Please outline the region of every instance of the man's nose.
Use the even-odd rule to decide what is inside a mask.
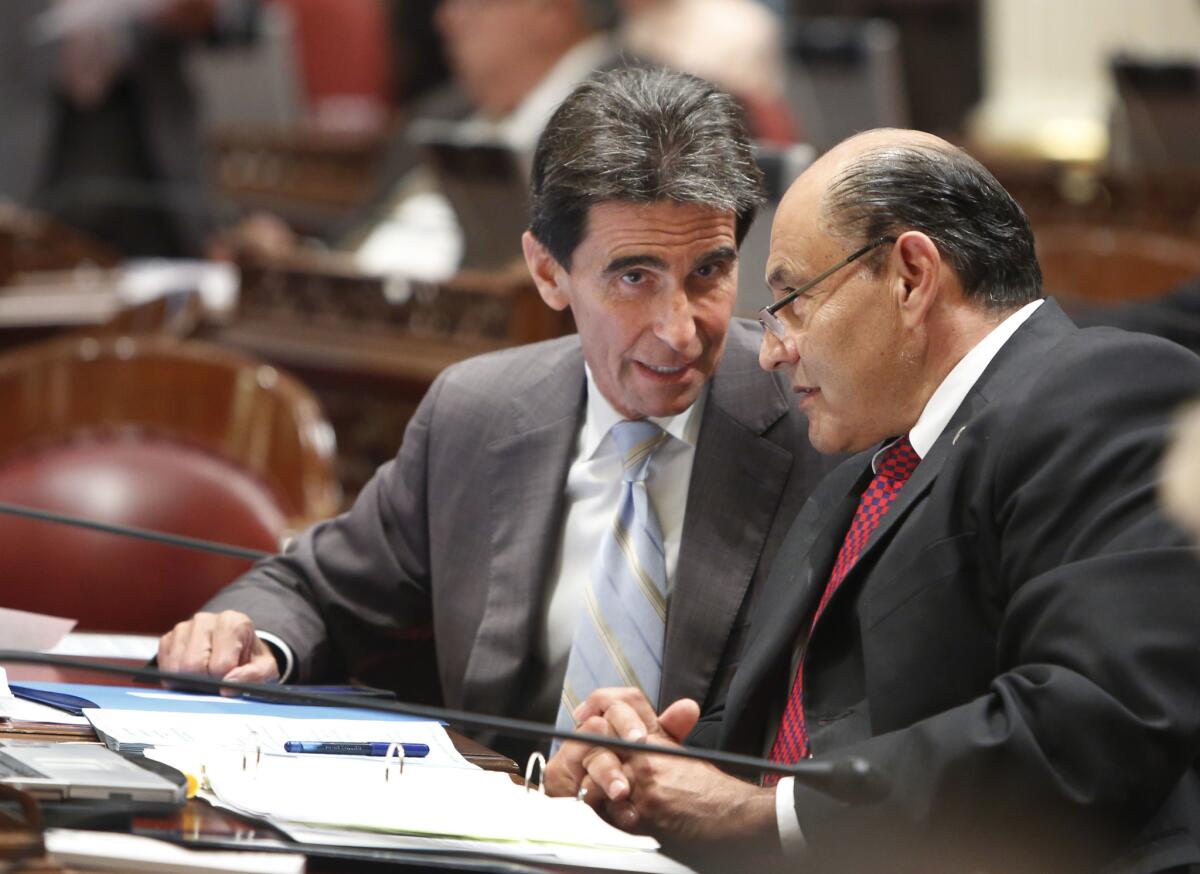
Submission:
[[[655,335],[677,352],[688,353],[697,335],[693,304],[683,287],[679,287],[670,294],[657,315],[655,326]]]
[[[771,371],[786,367],[791,367],[798,363],[799,357],[797,344],[789,332],[785,339],[780,339],[770,330],[764,327],[759,356],[760,367],[766,371]]]

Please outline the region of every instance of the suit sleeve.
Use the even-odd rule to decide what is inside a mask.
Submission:
[[[397,457],[378,469],[347,513],[316,525],[298,536],[283,554],[264,560],[205,605],[207,610],[237,609],[250,615],[258,628],[276,635],[292,648],[296,661],[295,681],[341,678],[388,647],[389,641],[428,634],[431,626],[428,497],[428,450],[445,379],[439,376],[410,421]]]
[[[890,796],[878,804],[849,807],[796,783],[796,814],[808,843],[813,870],[870,872],[1004,870],[1025,872],[1094,870],[1126,851],[1171,795],[1197,755],[1200,588],[1200,568],[1186,539],[1163,516],[1156,501],[1156,481],[1171,410],[1200,390],[1200,361],[1159,341],[1119,340],[1091,353],[1057,349],[1023,401],[993,399],[1002,411],[975,452],[979,479],[960,511],[978,552],[977,573],[953,583],[978,589],[980,609],[996,612],[996,675],[981,693],[910,725],[837,750],[835,756],[861,755],[878,767],[891,782]]]

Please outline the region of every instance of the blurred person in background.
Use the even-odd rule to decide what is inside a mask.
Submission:
[[[785,106],[784,84],[786,79],[782,17],[762,0],[620,0],[622,19],[617,38],[624,53],[707,79],[737,97],[745,108],[753,137],[781,143],[794,142],[800,138],[799,126]]]
[[[49,213],[129,256],[184,256],[200,254],[213,225],[197,102],[184,65],[189,49],[200,44],[238,44],[254,38],[258,3],[246,0],[11,0],[0,4],[0,107],[10,122],[0,143],[0,196]]]
[[[369,271],[399,271],[418,278],[441,280],[454,273],[463,247],[461,231],[431,169],[425,164],[417,130],[436,131],[439,139],[459,138],[511,148],[523,172],[527,172],[538,136],[557,105],[591,73],[618,65],[619,59],[608,34],[616,21],[615,0],[436,0],[434,21],[452,77],[444,86],[433,88],[413,105],[409,119],[389,145],[378,174],[377,191],[330,233],[326,243],[355,253],[359,268]],[[286,257],[296,240],[280,220],[258,214],[226,238],[234,250],[265,257]],[[512,232],[515,242],[521,228],[497,228],[498,233]]]

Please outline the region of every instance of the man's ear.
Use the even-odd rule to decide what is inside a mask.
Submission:
[[[527,230],[522,235],[523,252],[528,269],[544,302],[553,309],[561,311],[568,307],[570,301],[567,289],[569,281],[568,274],[551,254],[533,235],[531,231]]]
[[[898,237],[892,248],[891,260],[895,275],[895,281],[892,287],[898,309],[906,326],[915,327],[923,323],[938,297],[944,266],[940,253],[935,244],[927,235],[918,231],[908,231]]]

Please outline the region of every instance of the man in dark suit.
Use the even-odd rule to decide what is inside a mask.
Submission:
[[[791,189],[777,213],[767,271],[776,302],[764,312],[763,367],[788,374],[818,450],[856,452],[815,490],[778,554],[751,617],[750,642],[724,702],[698,722],[695,702],[676,702],[656,717],[635,694],[604,689],[577,711],[584,728],[669,744],[691,732],[693,742],[789,762],[862,757],[888,784],[882,799],[854,803],[823,795],[796,779],[752,785],[695,762],[566,747],[551,765],[553,789],[608,794],[613,818],[695,847],[746,840],[797,870],[868,872],[1159,872],[1200,864],[1197,782],[1200,570],[1183,534],[1165,519],[1154,498],[1159,462],[1173,408],[1200,392],[1200,361],[1169,342],[1119,331],[1078,329],[1040,291],[1040,275],[1025,214],[980,164],[937,138],[913,132],[875,131],[848,140],[819,160]]]
[[[17,0],[0,4],[0,107],[8,123],[0,145],[0,196],[45,211],[107,243],[125,255],[200,256],[215,225],[215,210],[208,198],[207,162],[200,129],[200,110],[185,64],[191,49],[203,42],[233,46],[246,44],[257,35],[257,0],[173,0],[158,4],[128,4],[112,11],[104,1],[74,4],[50,4],[36,0]]]
[[[449,369],[437,379],[408,427],[398,458],[380,469],[349,512],[300,535],[283,555],[264,562],[161,640],[160,665],[243,680],[286,679],[304,681],[358,675],[381,652],[420,635],[436,641],[436,661],[398,665],[388,680],[405,693],[432,676],[443,701],[452,707],[553,721],[564,689],[563,677],[601,537],[613,521],[623,478],[613,434],[621,420],[653,419],[671,438],[655,454],[644,487],[661,526],[669,599],[661,650],[661,700],[719,698],[742,639],[745,604],[801,503],[828,465],[808,444],[803,417],[789,404],[784,381],[756,367],[757,326],[730,322],[736,294],[737,247],[759,203],[761,181],[739,112],[731,98],[695,78],[659,71],[626,69],[579,87],[553,117],[535,158],[532,229],[523,238],[528,266],[547,305],[572,309],[579,335],[472,359]]]

